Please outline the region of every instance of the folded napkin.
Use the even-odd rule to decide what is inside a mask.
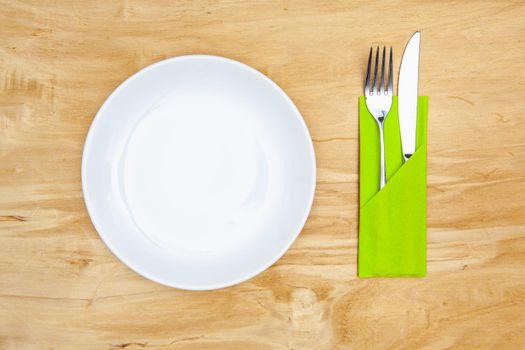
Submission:
[[[398,115],[397,97],[394,98],[390,112],[385,121],[385,154],[387,182],[384,188],[379,192],[380,157],[378,125],[367,109],[364,96],[359,98],[360,130],[360,212],[358,254],[358,277],[390,276],[421,277],[426,275],[426,145],[428,102],[428,97],[420,96],[418,102],[417,139],[415,152],[405,164],[403,160]]]

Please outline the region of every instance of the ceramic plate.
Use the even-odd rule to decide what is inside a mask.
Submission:
[[[283,255],[301,231],[310,210],[314,195],[316,174],[314,150],[307,128],[298,110],[288,96],[271,80],[254,69],[237,61],[213,56],[193,55],[173,58],[152,65],[135,74],[119,86],[102,105],[91,126],[85,144],[82,163],[82,183],[86,205],[94,226],[110,250],[129,267],[145,277],[168,286],[193,290],[207,290],[225,287],[247,280],[269,267]]]

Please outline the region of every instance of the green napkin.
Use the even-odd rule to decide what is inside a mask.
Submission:
[[[377,124],[366,108],[365,98],[360,96],[359,103],[360,127],[360,207],[358,273],[359,277],[390,276],[423,277],[426,273],[426,140],[428,105],[428,97],[420,96],[418,102],[418,112],[416,152],[403,164],[401,141],[399,125],[397,97],[394,97],[392,107],[385,121],[385,154],[387,182],[384,188],[379,192],[380,153],[379,148],[379,133]]]

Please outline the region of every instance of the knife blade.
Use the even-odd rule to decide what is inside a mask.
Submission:
[[[398,82],[398,108],[400,129],[403,155],[405,163],[415,151],[416,147],[417,108],[418,100],[419,55],[420,49],[420,32],[416,31],[412,36],[407,44],[402,58]]]

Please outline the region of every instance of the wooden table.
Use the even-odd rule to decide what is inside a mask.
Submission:
[[[373,349],[459,348],[514,349],[525,347],[525,3],[506,1],[388,1],[377,3],[365,1],[276,1],[272,2],[234,1],[143,2],[122,0],[114,2],[90,1],[1,1],[0,10],[0,349]],[[128,269],[109,252],[90,222],[83,202],[80,178],[81,153],[88,127],[103,101],[118,84],[138,70],[163,58],[194,53],[221,55],[249,64],[275,80],[294,100],[309,126],[317,154],[318,172],[316,199],[306,226],[292,248],[273,267],[248,282],[219,291],[193,292],[170,289],[145,279]],[[360,279],[356,277],[358,205],[358,137],[357,104],[370,45],[392,44],[397,68],[407,38],[419,28],[422,32],[421,93],[430,96],[428,163],[428,277],[423,279]]]

